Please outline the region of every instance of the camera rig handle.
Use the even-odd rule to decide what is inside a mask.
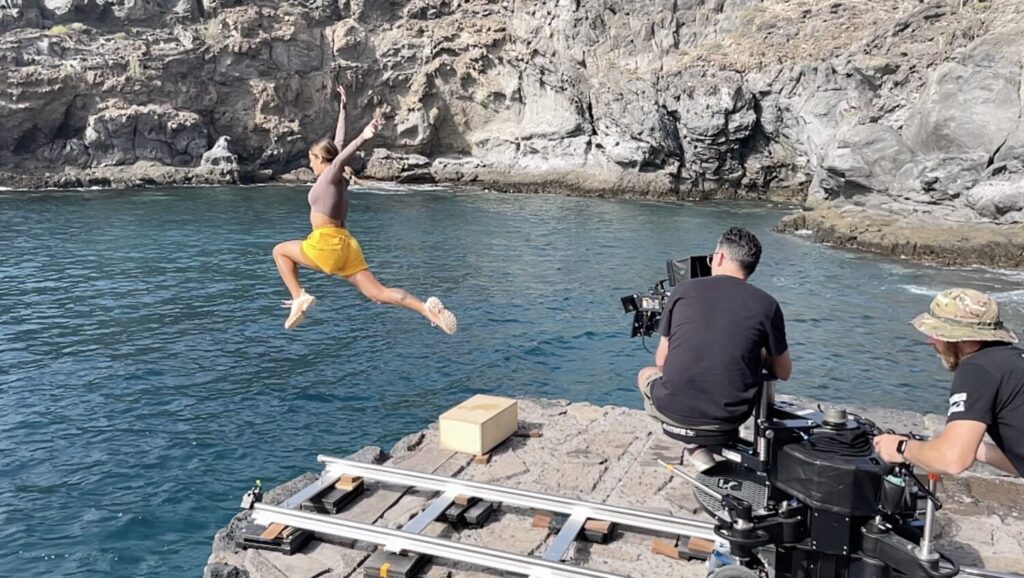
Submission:
[[[730,494],[727,494],[722,497],[721,502],[724,508],[728,513],[730,519],[734,527],[751,527],[753,524],[753,510],[751,504],[747,501]]]
[[[732,554],[741,560],[746,560],[752,557],[756,549],[771,542],[771,537],[765,530],[758,527],[754,522],[752,505],[746,500],[730,494],[725,494],[721,499],[721,503],[729,517],[729,522],[718,524],[715,528],[715,534],[729,543]]]
[[[911,482],[919,493],[927,498],[936,511],[941,510],[942,504],[935,494],[934,489],[939,476],[929,473],[929,484],[925,484],[913,474],[913,465],[905,463],[896,465],[895,472],[906,481]],[[888,429],[883,433],[902,436],[917,441],[924,441],[929,438],[912,432],[904,433],[896,433],[894,430]]]
[[[938,476],[930,473],[928,475],[929,482],[927,486],[923,483],[910,471],[908,474],[917,488],[919,492],[927,498],[936,511],[941,510],[942,504],[935,493],[936,484],[938,480]]]

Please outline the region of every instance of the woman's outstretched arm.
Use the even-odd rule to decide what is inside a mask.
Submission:
[[[363,130],[360,135],[345,147],[336,158],[332,161],[332,165],[337,166],[341,166],[367,141],[372,139],[380,128],[382,121],[379,115],[375,114],[374,118]]]
[[[339,107],[339,113],[334,142],[339,150],[344,146],[344,142],[346,129],[346,112],[347,94],[346,90],[343,86],[339,86],[337,90],[339,97],[340,104]]]

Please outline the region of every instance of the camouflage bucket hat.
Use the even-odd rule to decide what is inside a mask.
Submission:
[[[998,303],[985,293],[970,289],[956,288],[941,292],[932,301],[928,312],[922,313],[910,322],[917,329],[932,338],[947,342],[978,341],[999,341],[1015,343],[1019,340],[1014,333],[1005,327],[999,317]]]

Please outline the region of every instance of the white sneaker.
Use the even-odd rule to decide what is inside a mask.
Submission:
[[[424,304],[427,311],[431,314],[433,319],[437,319],[431,321],[432,326],[437,326],[443,331],[448,334],[454,334],[457,330],[457,320],[455,315],[450,311],[446,309],[440,299],[432,296],[428,298]]]
[[[304,319],[306,312],[316,303],[316,298],[303,290],[299,297],[283,303],[290,308],[290,313],[284,324],[284,329],[291,329],[299,325]]]

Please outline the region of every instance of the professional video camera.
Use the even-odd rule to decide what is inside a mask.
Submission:
[[[929,477],[927,483],[920,481],[909,466],[891,466],[875,455],[872,439],[882,431],[873,423],[840,409],[814,410],[775,400],[773,377],[767,376],[753,408],[752,435],[743,438],[739,429],[725,432],[682,428],[662,423],[663,433],[677,441],[704,446],[724,460],[693,478],[671,464],[662,464],[691,482],[699,504],[715,519],[716,549],[708,561],[710,576],[717,578],[893,578],[897,577],[950,578],[961,573],[958,565],[931,548],[934,513],[942,506],[935,495],[937,478]],[[669,278],[658,283],[650,294],[636,294],[622,299],[626,312],[635,312],[632,336],[652,334],[666,299],[665,283],[675,284],[710,273],[704,256],[668,262]]]
[[[648,337],[657,331],[661,314],[671,290],[665,287],[673,287],[683,280],[711,275],[710,267],[705,256],[695,256],[684,259],[666,261],[668,277],[659,281],[646,293],[636,293],[621,298],[622,305],[626,313],[634,313],[631,335],[631,339],[638,336]]]

